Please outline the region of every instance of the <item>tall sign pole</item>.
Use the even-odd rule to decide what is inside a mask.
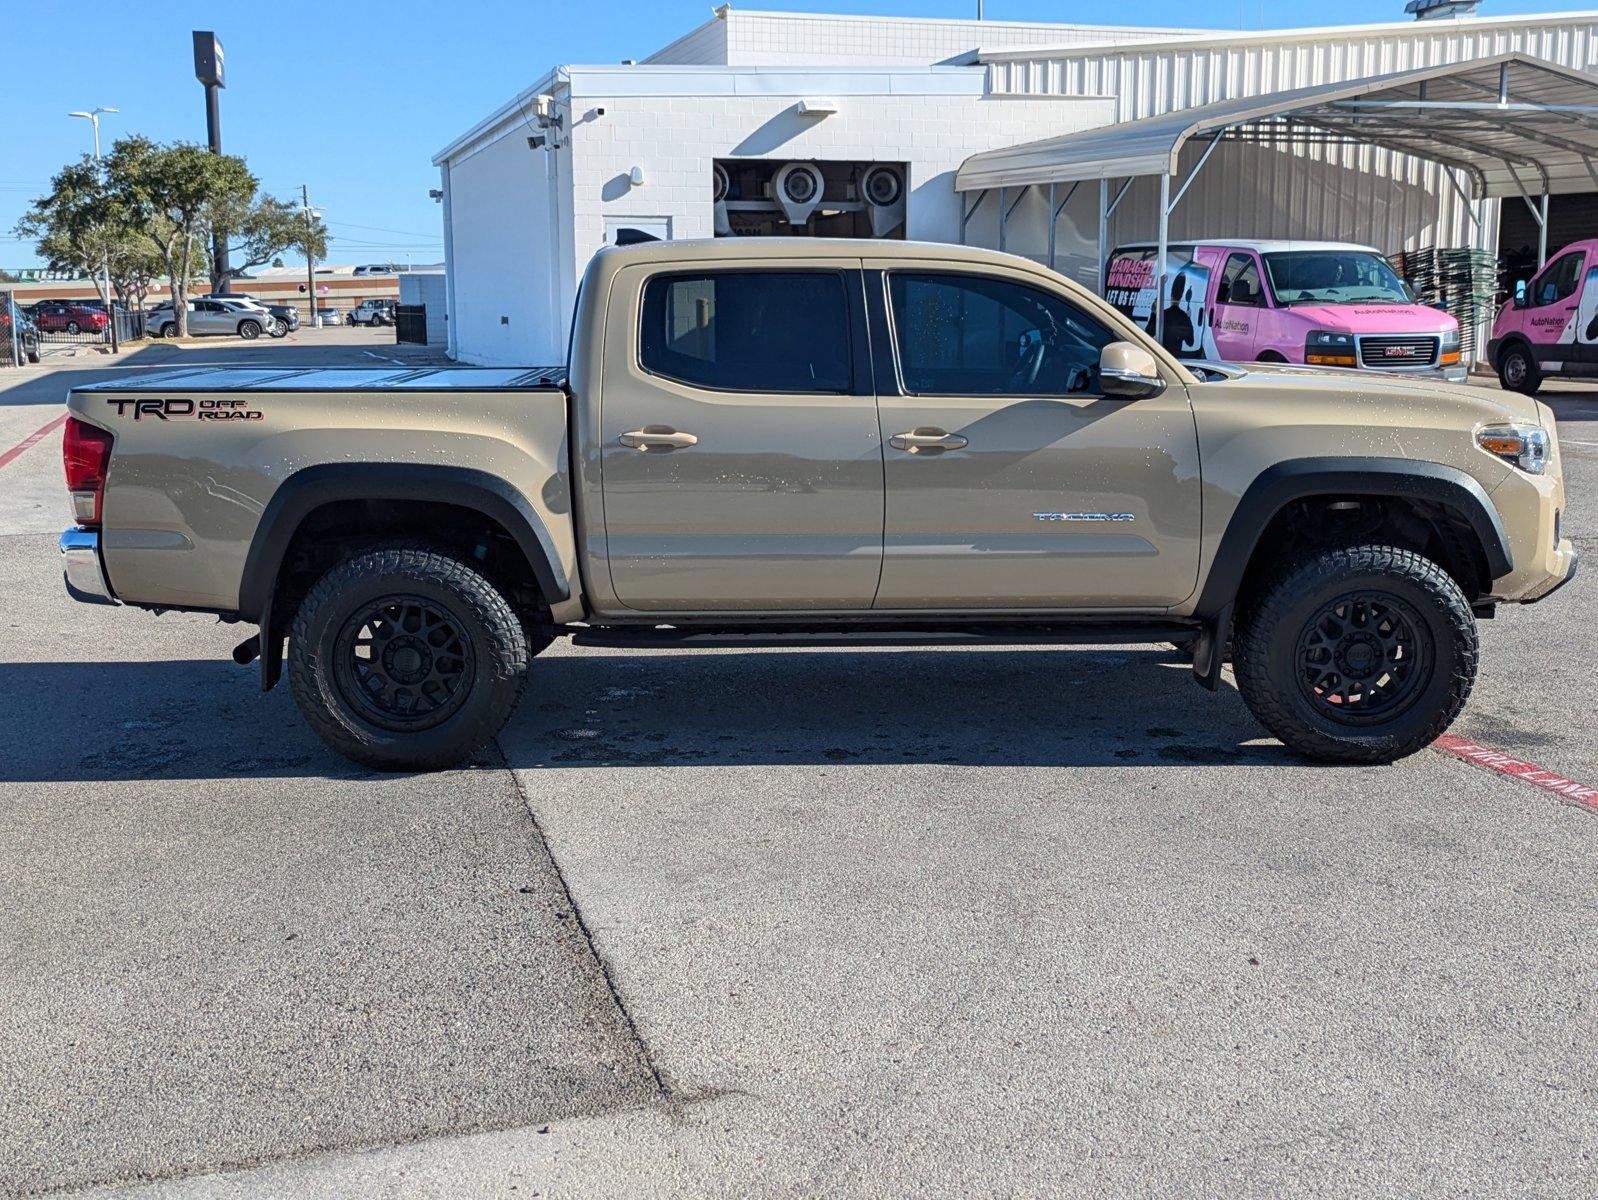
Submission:
[[[210,152],[222,154],[219,105],[219,92],[225,87],[223,47],[213,31],[194,31],[192,35],[195,75],[205,88],[208,143]],[[228,275],[229,264],[225,237],[213,232],[211,281],[213,290],[225,293],[230,290]]]

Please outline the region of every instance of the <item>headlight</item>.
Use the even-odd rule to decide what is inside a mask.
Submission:
[[[1476,441],[1481,448],[1517,466],[1529,474],[1543,474],[1546,468],[1549,446],[1549,435],[1540,427],[1516,424],[1483,426],[1476,433]]]
[[[1461,331],[1457,326],[1451,330],[1444,331],[1440,338],[1440,348],[1444,351],[1457,351],[1461,345]]]
[[[1314,330],[1307,335],[1305,346],[1305,363],[1312,365],[1341,366],[1353,367],[1357,365],[1354,335],[1336,331]]]

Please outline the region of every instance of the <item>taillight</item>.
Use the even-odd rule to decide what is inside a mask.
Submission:
[[[64,430],[63,457],[66,479],[76,521],[81,526],[96,527],[100,524],[102,499],[114,438],[113,433],[70,416]]]

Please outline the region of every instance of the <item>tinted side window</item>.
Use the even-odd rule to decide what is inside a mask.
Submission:
[[[1542,306],[1558,302],[1571,296],[1576,290],[1584,255],[1580,252],[1566,255],[1557,260],[1539,276],[1532,290],[1532,306]]]
[[[926,395],[1042,395],[1097,394],[1100,350],[1114,338],[1104,327],[1061,298],[1039,289],[1001,279],[974,275],[894,272],[890,276],[894,329],[904,386],[912,393]]]
[[[720,390],[757,392],[848,393],[852,383],[848,313],[843,275],[833,272],[726,271],[655,276],[645,284],[639,357],[644,369],[688,384]]]
[[[1264,302],[1257,263],[1251,254],[1233,253],[1228,259],[1218,297],[1218,302],[1242,306],[1263,306]]]

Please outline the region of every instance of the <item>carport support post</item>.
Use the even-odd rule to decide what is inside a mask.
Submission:
[[[1107,237],[1109,196],[1108,191],[1109,182],[1107,178],[1100,178],[1098,213],[1098,291],[1101,298],[1107,295]]]
[[[1171,173],[1167,171],[1160,176],[1159,216],[1155,278],[1155,292],[1153,300],[1155,314],[1154,329],[1155,340],[1163,343],[1164,298],[1169,234],[1170,196]]]
[[[1547,255],[1547,236],[1549,212],[1549,194],[1545,191],[1540,200],[1540,214],[1538,234],[1538,260],[1539,270],[1546,263]]]

